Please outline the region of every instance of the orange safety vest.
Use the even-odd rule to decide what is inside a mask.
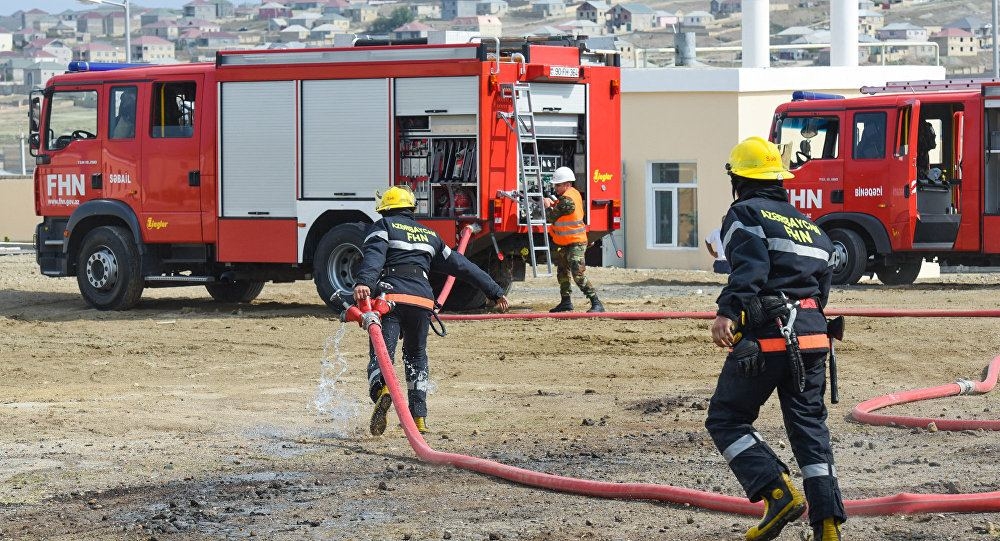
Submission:
[[[574,212],[560,217],[550,226],[553,242],[558,245],[563,246],[587,242],[586,226],[584,220],[584,211],[582,197],[580,193],[575,188],[571,187],[564,192],[563,196],[568,197],[574,202]]]

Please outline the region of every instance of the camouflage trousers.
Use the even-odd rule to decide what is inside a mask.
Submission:
[[[571,297],[571,278],[588,299],[596,298],[597,294],[595,289],[585,274],[586,267],[584,257],[587,246],[584,242],[555,247],[554,262],[557,268],[557,278],[560,288],[560,296],[565,297]]]

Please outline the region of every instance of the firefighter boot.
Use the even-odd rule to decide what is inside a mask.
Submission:
[[[803,497],[794,487],[787,473],[783,473],[781,477],[777,478],[766,486],[761,494],[765,503],[764,515],[759,524],[747,531],[745,537],[746,541],[767,541],[775,539],[780,533],[784,526],[800,517],[805,509],[805,501]]]
[[[392,399],[387,386],[383,385],[375,401],[375,407],[371,416],[370,425],[370,433],[374,436],[379,436],[383,434],[386,428],[387,423],[386,418],[392,403]]]
[[[839,522],[834,517],[829,517],[822,520],[823,521],[814,525],[814,541],[843,541],[842,535]]]
[[[590,299],[591,303],[591,308],[586,311],[592,313],[596,313],[605,312],[605,308],[597,296],[595,296]]]
[[[556,306],[549,310],[550,313],[564,312],[573,310],[573,305],[570,297],[562,297],[561,302]]]
[[[425,417],[415,417],[414,420],[417,430],[422,434],[428,433],[428,429],[426,425]]]

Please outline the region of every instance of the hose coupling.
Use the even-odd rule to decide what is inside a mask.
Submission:
[[[955,382],[960,388],[959,395],[972,394],[978,394],[975,390],[975,383],[969,380],[964,379],[960,379]]]

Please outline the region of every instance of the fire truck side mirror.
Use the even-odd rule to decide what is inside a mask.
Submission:
[[[29,148],[33,151],[37,151],[40,146],[40,138],[39,134],[40,128],[40,122],[41,102],[40,97],[36,96],[31,98],[29,105],[29,138],[28,136]]]

